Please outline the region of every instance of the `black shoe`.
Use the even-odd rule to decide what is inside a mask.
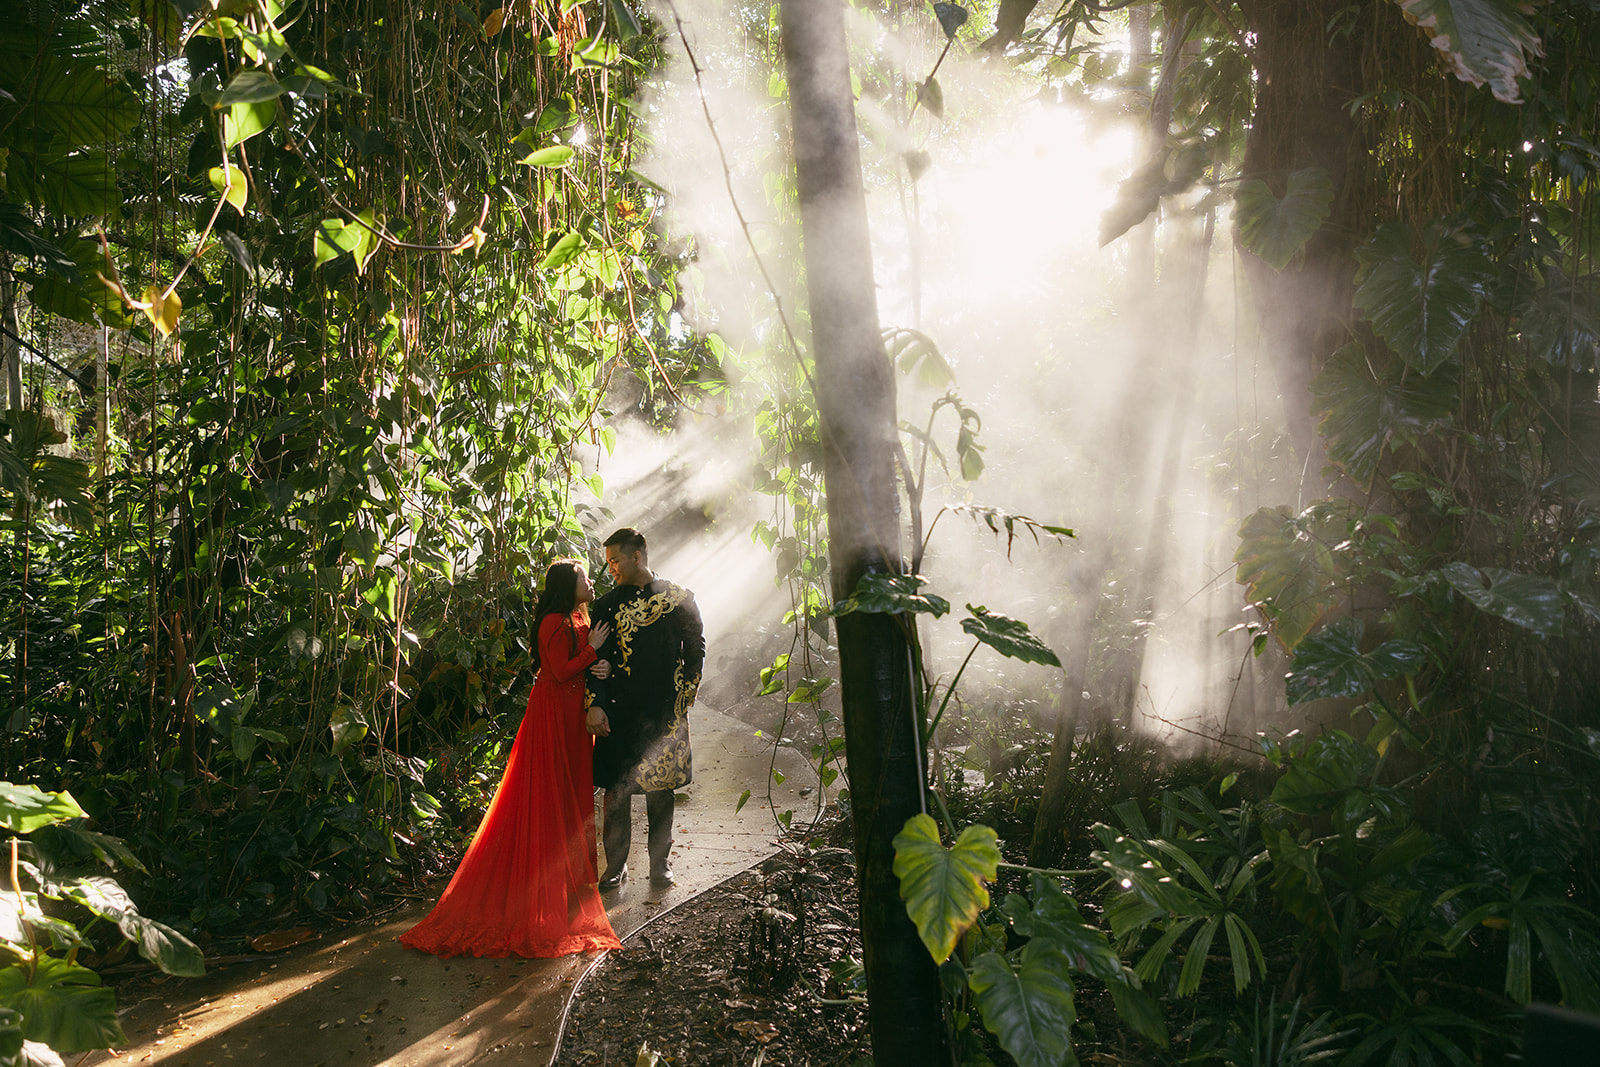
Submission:
[[[675,885],[675,881],[673,873],[670,868],[663,867],[658,870],[653,870],[650,876],[650,880],[653,885],[662,887]]]
[[[616,889],[627,880],[628,873],[626,863],[621,868],[614,872],[608,872],[606,876],[599,880],[598,887],[600,891],[608,891]]]

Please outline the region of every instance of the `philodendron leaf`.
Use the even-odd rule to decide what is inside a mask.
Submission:
[[[1591,275],[1574,282],[1557,268],[1546,267],[1546,286],[1529,301],[1520,316],[1522,335],[1532,353],[1558,367],[1570,367],[1577,371],[1593,371],[1600,360],[1600,281]]]
[[[962,629],[982,643],[1009,657],[1028,662],[1060,667],[1060,661],[1054,652],[1033,635],[1027,624],[999,613],[990,611],[985,607],[968,604],[967,608],[973,616],[962,621]]]
[[[925,813],[912,816],[892,842],[895,849],[894,872],[900,881],[900,894],[923,942],[936,963],[943,963],[950,955],[959,936],[989,904],[989,893],[984,883],[995,879],[1000,858],[995,831],[983,825],[966,826],[950,849],[943,848],[935,821]]]
[[[1425,32],[1434,48],[1444,53],[1456,77],[1478,88],[1488,84],[1497,100],[1513,105],[1521,102],[1517,81],[1527,75],[1527,55],[1543,55],[1540,39],[1521,13],[1528,8],[1517,0],[1394,0],[1407,19]]]
[[[0,782],[0,827],[15,834],[26,834],[43,827],[74,818],[85,817],[86,813],[68,792],[47,793],[31,785],[17,785],[7,782]]]
[[[1410,230],[1400,223],[1382,225],[1355,253],[1360,264],[1354,302],[1364,312],[1375,330],[1412,369],[1427,376],[1448,360],[1476,314],[1490,277],[1490,262],[1479,244],[1459,231],[1433,224],[1425,235],[1421,261],[1412,259]]]
[[[1031,941],[1022,948],[1016,970],[1001,953],[991,952],[979,956],[970,968],[968,981],[985,1024],[1020,1067],[1060,1067],[1079,1063],[1071,1047],[1070,1031],[1075,1019],[1074,989],[1069,976],[1070,959],[1059,945],[1047,939]]]
[[[1375,376],[1359,343],[1351,343],[1334,354],[1312,384],[1313,408],[1322,417],[1318,428],[1327,442],[1329,457],[1363,488],[1368,486],[1383,452],[1396,439],[1413,444],[1423,435],[1449,425],[1458,399],[1458,386],[1453,374],[1442,373],[1429,377],[1408,373],[1402,364]]]
[[[168,974],[191,977],[205,974],[203,954],[196,945],[175,929],[141,914],[120,884],[108,877],[95,876],[81,879],[64,888],[63,896],[80,904],[101,917],[116,923],[124,936],[136,945],[141,955]]]
[[[1285,196],[1279,200],[1265,182],[1258,179],[1243,182],[1235,193],[1236,207],[1235,216],[1241,242],[1246,248],[1281,272],[1329,216],[1334,187],[1328,172],[1322,168],[1307,168],[1289,174]]]
[[[101,986],[99,977],[87,968],[53,957],[41,956],[33,969],[18,966],[0,969],[0,1006],[22,1014],[26,1039],[41,1042],[62,1053],[77,1053],[126,1045],[126,1038],[117,1019],[114,991]]]
[[[1440,573],[1459,592],[1481,610],[1509,621],[1542,637],[1560,637],[1564,628],[1564,598],[1558,584],[1552,579],[1537,575],[1520,574],[1489,566],[1480,570],[1460,561],[1441,567]]]
[[[1124,968],[1104,932],[1083,917],[1074,899],[1064,891],[1056,879],[1034,872],[1031,876],[1031,900],[1018,895],[1006,897],[1003,909],[1018,934],[1032,939],[1049,938],[1067,951],[1076,969],[1108,982],[1124,981]]]
[[[921,592],[920,587],[927,581],[922,576],[875,573],[869,573],[862,576],[851,596],[835,605],[831,614],[841,616],[856,612],[895,614],[925,613],[940,617],[950,610],[949,602],[935,595]]]
[[[1405,640],[1389,640],[1366,654],[1361,651],[1364,629],[1363,621],[1343,617],[1303,640],[1295,649],[1293,663],[1287,677],[1287,693],[1290,706],[1314,699],[1356,696],[1368,692],[1376,681],[1414,672],[1423,664],[1424,652],[1421,646]]]
[[[1275,636],[1286,650],[1292,651],[1308,632],[1337,605],[1342,571],[1327,544],[1315,536],[1304,516],[1298,518],[1282,507],[1260,509],[1244,522],[1239,531],[1241,542],[1234,556],[1237,565],[1236,580],[1247,587],[1247,595],[1272,622]]]

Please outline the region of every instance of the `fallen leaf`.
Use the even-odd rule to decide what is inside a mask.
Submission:
[[[753,1020],[737,1022],[731,1025],[733,1030],[762,1044],[767,1043],[780,1035],[776,1025],[766,1021]]]
[[[251,948],[258,952],[275,952],[299,945],[315,938],[315,933],[310,927],[297,927],[260,935],[250,940]]]

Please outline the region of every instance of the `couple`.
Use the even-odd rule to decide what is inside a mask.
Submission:
[[[644,535],[624,527],[605,541],[606,563],[618,586],[592,605],[593,587],[580,561],[564,560],[551,565],[535,610],[538,639],[535,683],[502,782],[457,872],[430,915],[400,938],[403,944],[438,956],[547,957],[620,947],[599,896],[594,860],[594,786],[605,786],[603,837],[608,871],[598,887],[611,890],[626,878],[633,793],[645,792],[652,882],[669,885],[673,790],[691,780],[686,712],[696,696],[704,655],[703,627],[691,593],[651,574]]]

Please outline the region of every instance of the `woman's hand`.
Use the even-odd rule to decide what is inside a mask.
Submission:
[[[609,623],[601,622],[592,627],[589,632],[588,643],[592,649],[598,650],[605,642],[611,631]]]
[[[608,718],[600,707],[596,706],[590,708],[586,716],[586,727],[588,732],[598,737],[608,736],[610,732]]]
[[[603,680],[608,678],[611,671],[611,664],[606,660],[598,660],[589,667],[589,671],[596,679]]]

